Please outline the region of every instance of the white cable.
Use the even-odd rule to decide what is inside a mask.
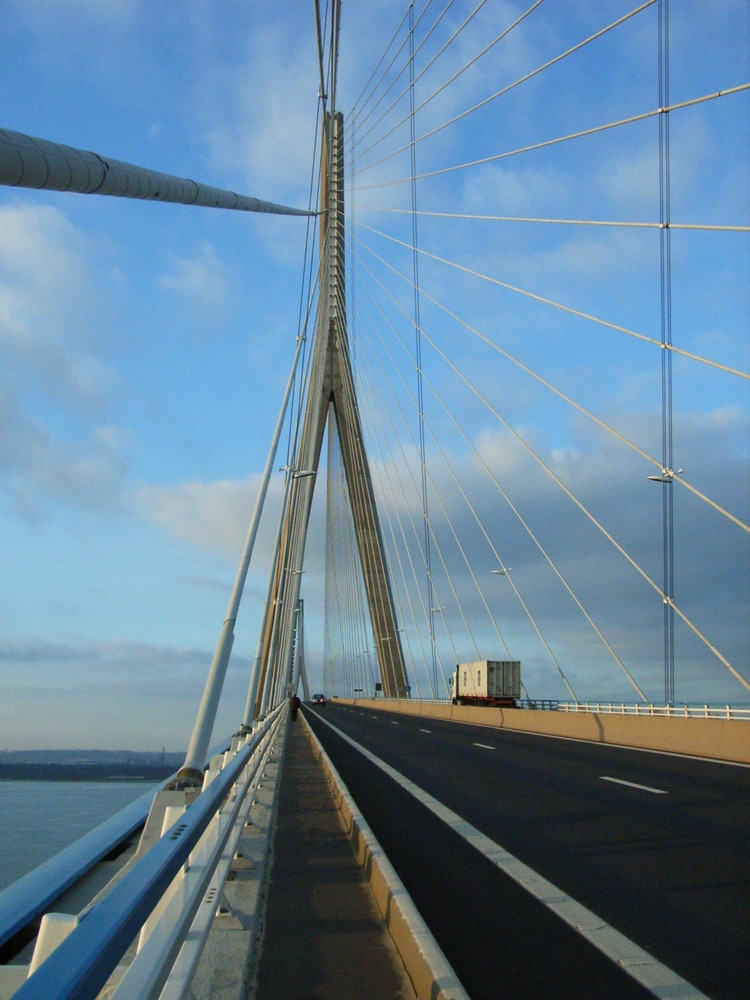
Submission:
[[[609,122],[596,126],[504,152],[419,174],[416,179],[421,180],[472,167],[485,164],[539,149],[546,148],[572,140],[596,134],[622,126],[639,122],[667,113],[699,105],[703,103],[749,90],[750,82],[738,86],[718,91],[662,108],[657,108],[650,111]],[[410,176],[375,184],[358,186],[359,191],[371,190],[411,182],[412,178]],[[359,173],[376,165],[374,163],[360,169]]]
[[[663,475],[672,475],[675,482],[679,482],[716,511],[746,532],[750,533],[750,526],[716,502],[699,491],[682,477],[675,478],[670,470],[663,470],[661,461],[654,458],[629,439],[545,379],[512,355],[421,288],[420,293],[458,323],[487,345],[609,433],[655,467],[661,470]],[[395,274],[408,284],[412,284],[411,279],[395,268],[359,238],[355,237],[360,245]],[[487,280],[500,284],[498,280],[489,278]],[[639,334],[632,334],[641,339],[647,339]],[[454,265],[461,270],[468,270],[458,265]],[[559,306],[567,311],[574,312],[566,307]],[[402,242],[388,236],[395,242]]]
[[[481,101],[421,136],[415,141],[420,142],[471,114],[538,75],[542,72],[583,48],[654,4],[658,0],[647,0],[642,4],[570,48]],[[407,147],[401,147],[379,160],[360,168],[359,173],[369,169],[395,156]],[[523,18],[532,11],[533,7],[522,16]],[[368,150],[364,150],[358,156],[364,156]],[[426,101],[417,110],[424,106]]]
[[[670,221],[668,225],[658,222],[553,218],[535,217],[502,216],[486,214],[441,212],[426,210],[419,210],[415,213],[420,216],[477,221],[490,221],[514,223],[565,225],[597,227],[658,229],[667,228],[675,230],[683,230],[744,233],[750,232],[750,226],[742,225],[731,225],[684,223],[677,223]],[[379,212],[407,215],[413,214],[411,209],[402,209],[365,203],[358,204],[358,208]]]
[[[423,329],[423,336],[476,396],[496,417],[518,442],[556,484],[607,539],[635,570],[648,585],[665,601],[667,599],[661,588],[572,492],[525,440],[503,417],[487,399],[428,336]],[[727,669],[749,692],[750,684],[678,607],[675,603],[671,602],[674,611]],[[383,286],[359,257],[354,255],[382,288]],[[389,296],[395,301],[391,295],[384,289]]]
[[[460,69],[455,73],[427,98],[419,105],[415,109],[415,114],[420,111],[425,107],[492,48],[504,38],[543,2],[543,0],[535,0],[535,2],[498,35]],[[454,39],[459,32],[466,26],[483,4],[480,4],[465,21],[433,59],[420,73],[417,79],[423,75]],[[368,152],[375,148],[390,135],[398,129],[408,118],[403,118],[386,132],[374,143],[357,156],[364,156]],[[405,147],[401,147],[400,149],[377,162],[382,162],[403,151]],[[420,141],[428,136],[423,136],[415,141]]]
[[[644,701],[648,700],[640,687],[625,666],[623,662],[595,623],[548,554],[535,534],[517,509],[461,426],[441,395],[427,375],[423,375],[425,380],[436,398],[476,456],[510,508],[578,607],[586,619],[612,656],[629,681]],[[407,347],[374,298],[365,284],[366,290],[377,306],[386,322],[410,360],[413,361]],[[525,609],[525,604],[512,578],[508,576],[508,580]],[[392,357],[386,343],[381,337],[381,343],[391,359],[394,368],[399,372],[398,366]],[[500,557],[495,553],[502,570],[506,569]],[[534,620],[528,611],[532,624],[536,627]],[[432,438],[437,441],[431,430]]]

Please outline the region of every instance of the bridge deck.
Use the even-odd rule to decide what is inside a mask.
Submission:
[[[325,777],[305,735],[303,723],[290,724],[282,778],[265,923],[265,934],[257,977],[257,995],[271,1000],[302,997],[377,998],[415,997],[412,986],[371,893],[358,866]]]

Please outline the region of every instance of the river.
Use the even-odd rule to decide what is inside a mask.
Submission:
[[[84,782],[0,781],[0,891],[5,887],[53,856],[154,786],[152,782]]]

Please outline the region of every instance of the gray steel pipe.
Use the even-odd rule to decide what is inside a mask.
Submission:
[[[104,157],[94,152],[82,150],[5,129],[0,129],[0,184],[42,190],[68,191],[85,194],[95,194],[280,215],[310,216],[317,213],[264,201],[230,191]]]
[[[273,467],[300,356],[305,337],[299,335],[292,365],[263,475],[237,573],[226,616],[215,651],[184,763],[177,775],[177,783],[201,784],[203,778],[203,764],[211,735],[234,640],[234,629]]]

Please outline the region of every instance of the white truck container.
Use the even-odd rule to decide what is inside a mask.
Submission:
[[[521,694],[520,661],[481,660],[468,663],[458,664],[451,680],[451,694],[453,704],[467,704],[512,707]]]

